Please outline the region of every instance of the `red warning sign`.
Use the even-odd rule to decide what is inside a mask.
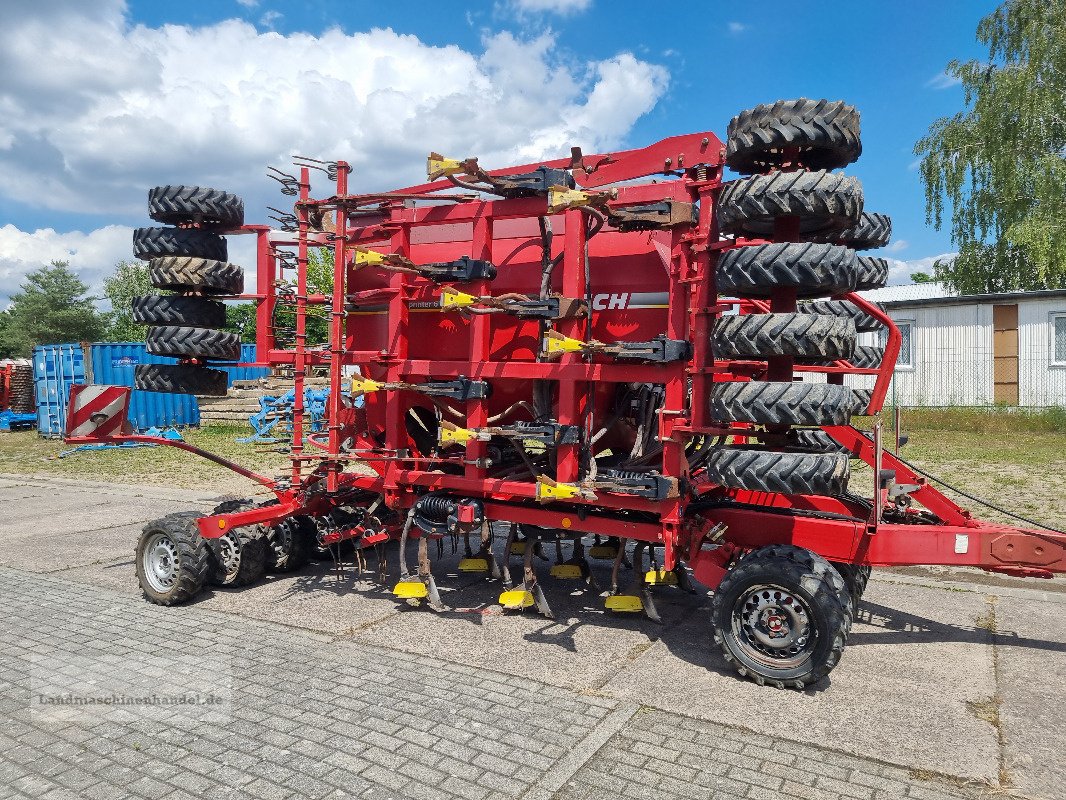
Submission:
[[[68,406],[65,438],[104,438],[128,432],[125,427],[131,391],[130,387],[103,385],[72,385]]]

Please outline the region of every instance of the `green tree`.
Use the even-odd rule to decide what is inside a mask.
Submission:
[[[16,356],[29,356],[34,345],[99,340],[103,334],[106,326],[104,317],[96,311],[93,297],[87,297],[88,288],[70,269],[66,261],[53,261],[50,266],[40,268],[27,275],[18,292],[11,297],[12,302],[1,335],[0,348]]]
[[[242,342],[254,343],[256,339],[256,303],[234,303],[226,305],[226,330],[236,333],[240,336]]]
[[[934,276],[922,271],[917,271],[909,274],[911,279],[915,284],[933,283],[936,279]]]
[[[1009,0],[978,24],[977,39],[989,49],[988,61],[950,62],[946,72],[962,81],[967,111],[934,122],[927,135],[916,144],[915,153],[921,156],[921,173],[925,187],[927,220],[941,228],[946,200],[950,207],[952,237],[960,252],[956,259],[937,263],[934,275],[963,293],[1066,287],[1066,94],[1066,4],[1041,0]]]
[[[8,358],[14,356],[14,352],[6,342],[5,332],[9,324],[9,320],[10,316],[8,310],[2,310],[0,313],[0,358]]]
[[[113,308],[107,315],[106,339],[115,342],[144,342],[147,327],[133,321],[131,305],[133,297],[161,293],[151,286],[146,263],[134,262],[121,261],[116,265],[115,272],[105,280],[104,293]]]
[[[334,262],[334,251],[327,248],[310,248],[308,252],[307,279],[309,292],[332,296],[333,288]]]

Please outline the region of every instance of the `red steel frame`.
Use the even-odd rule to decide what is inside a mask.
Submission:
[[[687,561],[698,580],[713,588],[736,551],[773,543],[795,543],[833,560],[876,566],[922,564],[973,566],[1011,574],[1047,577],[1066,570],[1066,535],[977,521],[889,452],[878,454],[872,440],[848,425],[824,430],[876,470],[894,470],[897,483],[919,486],[910,495],[933,516],[901,508],[888,523],[862,503],[838,498],[755,493],[713,485],[698,471],[690,472],[683,446],[693,436],[746,436],[750,426],[716,424],[708,417],[706,400],[711,382],[757,379],[791,380],[793,373],[824,373],[835,384],[850,374],[876,375],[870,411],[882,409],[900,345],[900,332],[883,311],[855,294],[840,295],[882,323],[889,333],[881,367],[859,370],[842,361],[830,366],[795,365],[790,358],[748,362],[715,360],[709,344],[714,318],[732,307],[744,313],[795,310],[795,291],[776,290],[769,302],[718,298],[713,271],[722,250],[759,242],[722,239],[717,232],[715,206],[722,170],[722,144],[712,132],[670,138],[642,149],[582,158],[573,172],[578,185],[589,190],[620,182],[612,206],[667,200],[699,204],[698,221],[648,238],[648,253],[658,254],[666,270],[665,336],[693,343],[691,361],[637,364],[569,353],[556,361],[493,357],[495,317],[481,314],[470,320],[468,348],[421,357],[412,354],[412,305],[438,297],[439,286],[401,271],[383,272],[377,288],[357,290],[362,274],[351,265],[354,248],[368,246],[421,263],[434,260],[435,246],[415,243],[413,234],[432,228],[469,228],[463,255],[492,261],[497,229],[547,215],[545,198],[449,200],[450,182],[438,181],[380,195],[349,195],[349,165],[338,161],[335,194],[319,201],[311,198],[309,168],[301,169],[294,236],[251,224],[242,230],[257,237],[257,294],[244,297],[257,301],[257,362],[266,366],[292,365],[295,387],[291,473],[271,479],[183,443],[143,436],[114,437],[174,446],[203,455],[273,489],[280,504],[200,519],[202,535],[216,538],[230,528],[302,514],[320,515],[343,503],[344,492],[357,487],[383,494],[389,508],[408,509],[424,489],[481,499],[488,518],[585,533],[618,536],[663,545],[666,570]],[[561,424],[581,424],[592,401],[590,385],[635,382],[663,384],[666,398],[658,417],[662,475],[680,480],[680,496],[659,501],[600,491],[596,499],[540,504],[533,481],[492,478],[482,462],[484,444],[471,443],[457,475],[435,470],[443,460],[411,455],[403,416],[410,405],[401,391],[368,395],[364,416],[381,419],[382,442],[353,428],[343,401],[342,368],[350,364],[379,381],[415,383],[463,376],[506,388],[535,380],[556,383],[555,419]],[[585,298],[586,224],[583,210],[572,207],[554,218],[565,225],[561,254],[561,294],[568,298]],[[273,325],[280,247],[296,248],[296,346],[284,349],[275,342]],[[328,365],[331,380],[326,441],[305,436],[302,404],[305,373],[311,366]],[[344,307],[355,298],[384,307],[384,347],[369,348],[355,333]],[[309,294],[306,271],[309,247],[331,247],[336,265],[331,297]],[[326,351],[306,347],[307,309],[318,305],[330,310],[330,339]],[[560,446],[555,481],[579,482],[578,445]],[[623,233],[602,241],[601,258],[613,259],[624,272],[632,256]],[[466,427],[477,428],[490,419],[490,400],[466,402]],[[560,333],[587,341],[590,321],[577,318],[557,322]],[[541,167],[573,168],[574,158],[491,171],[490,176],[520,173]],[[775,241],[798,239],[795,220],[783,219],[775,226]],[[312,228],[312,216],[335,214],[335,236]],[[460,287],[476,296],[492,293],[490,281]],[[367,462],[375,475],[346,472],[350,461]],[[885,506],[887,491],[880,487],[875,509]],[[341,442],[354,435],[356,446],[345,451]],[[644,512],[640,522],[619,512]],[[633,182],[665,174],[669,180]]]

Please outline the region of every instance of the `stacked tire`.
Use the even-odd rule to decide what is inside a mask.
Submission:
[[[216,396],[226,395],[226,372],[208,367],[207,362],[224,362],[240,360],[240,336],[224,330],[226,320],[225,305],[216,298],[241,294],[244,283],[243,268],[228,262],[228,247],[222,232],[240,228],[244,223],[244,203],[237,195],[209,188],[192,186],[157,186],[148,193],[149,217],[167,226],[139,228],[133,234],[133,255],[149,262],[149,276],[153,286],[175,294],[135,297],[132,302],[134,321],[149,326],[146,345],[150,354],[179,358],[179,364],[148,364],[136,366],[135,383],[137,390]]]
[[[725,165],[746,176],[724,184],[718,199],[718,220],[721,233],[734,236],[738,246],[722,253],[715,272],[719,295],[771,300],[771,312],[720,318],[712,333],[714,358],[768,362],[775,379],[717,383],[709,398],[711,418],[722,424],[746,423],[764,431],[764,445],[722,446],[708,460],[709,479],[721,485],[744,490],[790,494],[837,495],[847,492],[849,458],[820,427],[846,425],[861,403],[851,388],[827,383],[816,384],[790,381],[792,363],[833,363],[843,360],[857,367],[880,363],[876,353],[856,344],[858,330],[870,330],[877,322],[850,303],[827,298],[882,285],[887,277],[887,261],[858,256],[855,250],[886,245],[892,228],[886,215],[866,213],[860,181],[835,171],[853,162],[861,155],[859,114],[854,107],[838,101],[799,99],[758,106],[734,117],[728,128]],[[788,230],[787,241],[774,240]]]

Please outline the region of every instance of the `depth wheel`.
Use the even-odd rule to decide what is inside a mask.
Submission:
[[[716,322],[712,335],[712,351],[717,359],[764,359],[771,356],[785,356],[832,359],[849,358],[855,350],[856,332],[852,320],[842,317],[800,313],[768,313],[730,316],[721,318]]]
[[[849,614],[840,596],[846,588],[840,576],[826,560],[807,550],[789,545],[771,545],[748,554],[725,577],[715,592],[712,616],[715,642],[719,645],[726,660],[741,674],[761,685],[800,689],[824,679],[840,660],[846,640]]]
[[[145,525],[139,538],[135,553],[135,565],[138,582],[145,599],[155,604],[169,606],[187,602],[201,592],[208,574],[211,559],[209,548],[200,535],[196,522],[200,514],[196,512],[184,512],[169,515]]]
[[[721,447],[710,454],[706,463],[708,480],[718,485],[751,491],[798,495],[837,495],[846,493],[850,471],[848,455],[841,453],[824,453],[779,452],[750,447]]]
[[[770,238],[774,232],[775,220],[785,215],[798,218],[800,235],[831,234],[858,223],[863,207],[863,192],[859,179],[835,173],[796,171],[751,176],[725,184],[719,197],[718,214],[719,226],[724,233],[761,238]]]
[[[716,271],[717,288],[720,294],[733,294],[743,297],[767,297],[777,288],[795,288],[799,298],[820,297],[852,291],[858,279],[856,255],[851,249],[835,245],[803,243],[774,243],[741,247],[726,251],[719,259]]]
[[[840,101],[812,100],[803,98],[760,105],[740,113],[731,120],[727,129],[726,165],[740,173],[765,172],[789,162],[798,162],[808,169],[829,170],[845,166],[857,160],[861,153],[859,112],[853,107]]]
[[[261,579],[265,573],[267,558],[267,542],[264,528],[260,524],[231,529],[216,540],[217,550],[213,552],[214,568],[210,578],[214,585],[236,587],[249,585]],[[248,500],[235,500],[222,503],[213,510],[212,514],[232,513],[252,509],[255,504]]]
[[[851,388],[842,386],[796,382],[753,381],[749,382],[729,382],[716,385],[710,393],[710,413],[714,420],[724,422],[746,422],[764,425],[787,425],[810,426],[844,425],[848,423],[855,400]]]
[[[145,227],[135,229],[133,233],[133,253],[138,258],[146,260],[165,256],[196,257],[226,262],[228,257],[227,242],[221,235],[197,229]]]
[[[143,391],[223,397],[227,395],[227,372],[191,365],[144,364],[135,366],[134,381],[134,388]]]
[[[289,517],[267,530],[267,550],[266,571],[283,573],[298,570],[310,561],[309,547],[312,534],[306,528],[315,524],[307,517]]]
[[[146,348],[149,353],[165,356],[233,361],[239,360],[241,345],[238,334],[226,331],[182,326],[160,326],[149,329],[146,340]]]
[[[211,188],[191,186],[168,186],[157,186],[149,191],[148,208],[150,218],[158,222],[172,225],[195,224],[214,226],[230,229],[239,228],[244,224],[244,201],[236,195]]]

